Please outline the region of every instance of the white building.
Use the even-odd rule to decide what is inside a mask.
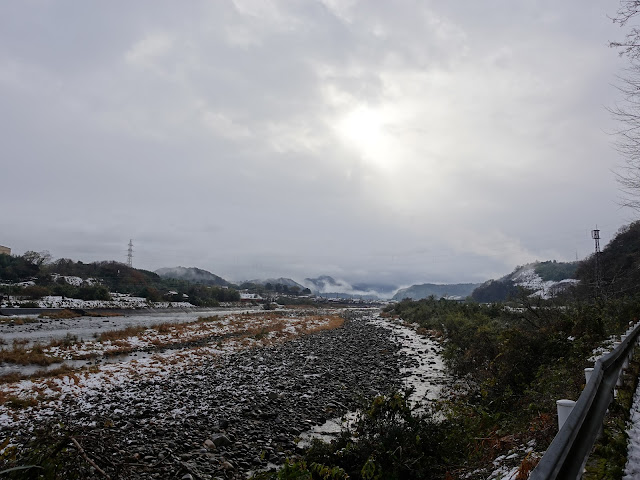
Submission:
[[[0,245],[0,254],[12,255],[11,254],[11,249],[8,247],[7,247]]]

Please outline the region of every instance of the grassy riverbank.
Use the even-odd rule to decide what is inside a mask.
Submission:
[[[577,398],[584,387],[583,368],[593,365],[594,356],[611,335],[623,332],[639,310],[638,300],[613,300],[596,304],[571,303],[562,305],[521,296],[520,303],[486,305],[438,300],[404,301],[388,308],[385,314],[417,325],[419,330],[442,339],[445,363],[458,380],[439,403],[422,412],[410,411],[402,395],[376,399],[363,413],[359,421],[332,444],[316,444],[304,454],[302,461],[289,466],[279,474],[265,474],[265,478],[341,478],[384,479],[439,478],[499,478],[508,474],[511,478],[526,479],[557,432],[555,400],[562,398]],[[493,461],[501,458],[500,469]]]

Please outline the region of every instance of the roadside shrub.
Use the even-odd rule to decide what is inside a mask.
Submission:
[[[436,419],[435,412],[429,408],[423,413],[418,413],[409,406],[406,394],[397,393],[387,397],[376,397],[368,409],[361,413],[353,427],[345,430],[331,444],[315,441],[304,456],[307,463],[324,465],[341,468],[353,479],[430,479],[445,478],[447,474],[447,466],[454,465],[467,456],[456,426],[448,419]]]
[[[395,315],[436,333],[442,340],[445,363],[458,380],[457,389],[452,392],[452,401],[446,400],[447,418],[459,418],[479,441],[466,436],[466,449],[487,461],[509,451],[514,442],[535,439],[537,448],[544,449],[555,435],[555,401],[560,398],[578,398],[584,384],[583,369],[592,363],[588,360],[594,349],[611,335],[621,333],[640,313],[640,303],[637,299],[609,300],[597,303],[573,303],[561,305],[521,295],[516,302],[506,305],[455,305],[451,302],[429,299],[416,302],[401,302],[387,310],[388,315]]]

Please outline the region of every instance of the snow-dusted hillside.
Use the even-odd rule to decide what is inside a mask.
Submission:
[[[553,297],[564,291],[571,286],[577,284],[578,280],[573,278],[577,267],[576,263],[550,261],[548,262],[536,262],[517,267],[513,272],[496,280],[489,280],[475,289],[472,294],[473,300],[481,302],[497,302],[504,301],[511,297],[519,295],[519,287],[523,288],[530,292],[532,296],[548,299]]]
[[[533,291],[532,295],[546,299],[550,299],[570,286],[579,282],[575,279],[565,279],[558,281],[549,280],[545,282],[536,271],[536,263],[523,266],[512,273],[510,277],[515,285]]]

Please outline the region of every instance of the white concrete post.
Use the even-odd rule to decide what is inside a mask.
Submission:
[[[574,407],[576,402],[571,400],[565,399],[560,399],[562,400],[557,400],[558,428],[560,430],[566,421]]]
[[[623,382],[622,381],[622,377],[624,369],[625,367],[623,362],[623,366],[619,373],[619,376],[617,380],[616,385],[618,387],[622,386]],[[614,350],[620,346],[621,342],[614,342],[613,344],[613,348]],[[616,396],[617,391],[616,393],[614,390],[614,396]]]
[[[630,359],[630,354],[628,354],[625,359],[623,363],[623,370],[626,370],[628,367]],[[628,335],[621,335],[621,342],[622,342],[626,339]]]
[[[584,369],[585,379],[585,383],[588,384],[590,380],[594,368],[586,368]]]

